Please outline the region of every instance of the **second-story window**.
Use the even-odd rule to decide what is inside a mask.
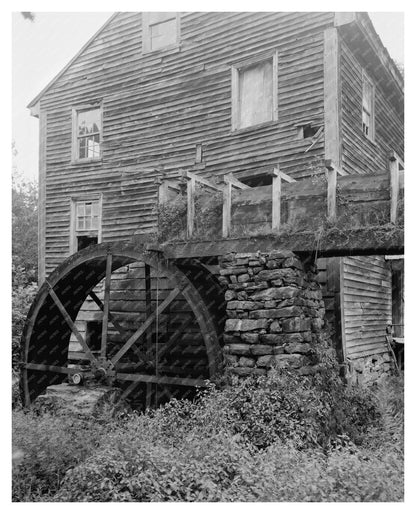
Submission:
[[[374,85],[367,75],[363,71],[363,79],[362,102],[362,130],[364,135],[371,140],[374,140],[374,134],[375,130],[374,127]]]
[[[73,108],[73,161],[84,160],[93,160],[101,158],[102,123],[102,118],[101,107],[88,107]]]
[[[179,22],[179,13],[175,12],[148,12],[146,13],[142,13],[142,29],[143,39],[142,44],[144,53],[173,47],[179,44],[179,33],[180,29]]]
[[[101,194],[93,198],[72,198],[71,233],[71,240],[70,242],[71,254],[93,244],[101,243],[101,219],[102,203]]]
[[[264,55],[236,64],[232,68],[232,126],[233,130],[246,128],[277,120],[277,52]]]

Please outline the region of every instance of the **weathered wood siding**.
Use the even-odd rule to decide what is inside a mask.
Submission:
[[[346,352],[348,358],[353,359],[386,352],[386,326],[391,323],[392,311],[391,282],[391,275],[390,266],[383,256],[374,256],[372,257],[342,257],[343,263],[341,267],[344,309],[344,328]]]
[[[308,122],[317,127],[323,125],[323,30],[333,22],[332,13],[182,13],[181,18],[181,47],[142,55],[141,13],[119,13],[41,98],[41,110],[48,115],[46,159],[46,264],[48,273],[69,254],[70,197],[80,193],[103,192],[102,241],[127,239],[135,233],[154,231],[156,220],[154,210],[156,191],[153,181],[157,173],[189,169],[207,175],[252,170],[275,164],[279,160],[282,171],[297,178],[313,174],[314,161],[323,157],[323,139],[307,154],[312,138],[298,139],[296,124]],[[235,132],[231,131],[231,64],[273,48],[278,50],[278,120],[264,127]],[[101,100],[103,104],[103,153],[101,162],[86,164],[71,164],[71,107]],[[202,163],[195,165],[195,147],[202,144]]]
[[[352,174],[368,174],[388,172],[388,158],[391,150],[396,151],[403,160],[404,156],[404,125],[402,117],[389,101],[388,93],[384,90],[383,82],[363,64],[359,62],[359,56],[350,49],[345,39],[341,39],[341,61],[340,65],[341,85],[342,150],[342,164],[345,171]],[[363,82],[362,77],[363,69],[374,83],[375,89],[375,142],[371,141],[362,134],[362,94]]]

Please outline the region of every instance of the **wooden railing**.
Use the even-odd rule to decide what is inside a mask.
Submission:
[[[194,173],[184,170],[181,177],[160,179],[156,181],[159,187],[159,204],[168,202],[170,191],[178,194],[186,188],[187,204],[187,228],[186,233],[187,239],[192,238],[195,232],[195,205],[196,185],[199,184],[212,190],[222,192],[223,199],[222,220],[222,238],[230,238],[232,226],[232,196],[233,188],[239,190],[256,189],[242,182],[231,173],[221,176],[216,184]],[[281,171],[278,165],[267,173],[272,179],[272,231],[278,234],[281,230],[282,181],[295,184],[296,180]],[[325,167],[327,171],[327,219],[331,222],[337,221],[337,177],[348,175],[345,171],[335,165],[332,160],[325,160]],[[400,188],[399,175],[404,169],[403,161],[398,157],[396,153],[392,152],[390,159],[390,222],[396,224],[399,201],[399,192]]]

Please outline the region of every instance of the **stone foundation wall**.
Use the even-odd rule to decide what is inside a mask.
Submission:
[[[348,371],[348,375],[347,377],[350,382],[354,384],[361,384],[370,385],[374,384],[387,375],[392,373],[394,366],[393,361],[389,353],[387,352],[361,358],[357,358],[349,361]]]
[[[301,261],[291,251],[274,251],[269,253],[229,254],[220,259],[220,280],[226,288],[227,316],[224,333],[224,356],[227,369],[234,374],[241,376],[265,374],[270,366],[290,367],[302,374],[309,374],[315,371],[317,362],[313,355],[313,348],[324,325],[325,308],[315,266],[305,270]]]

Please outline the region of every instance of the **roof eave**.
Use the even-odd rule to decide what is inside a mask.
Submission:
[[[119,13],[115,11],[109,18],[100,28],[82,47],[76,54],[58,74],[47,84],[33,100],[31,100],[27,107],[31,111],[30,114],[38,118],[39,112],[39,105],[40,101],[45,94],[54,84],[67,70],[74,62],[88,47],[99,35],[107,26]]]

